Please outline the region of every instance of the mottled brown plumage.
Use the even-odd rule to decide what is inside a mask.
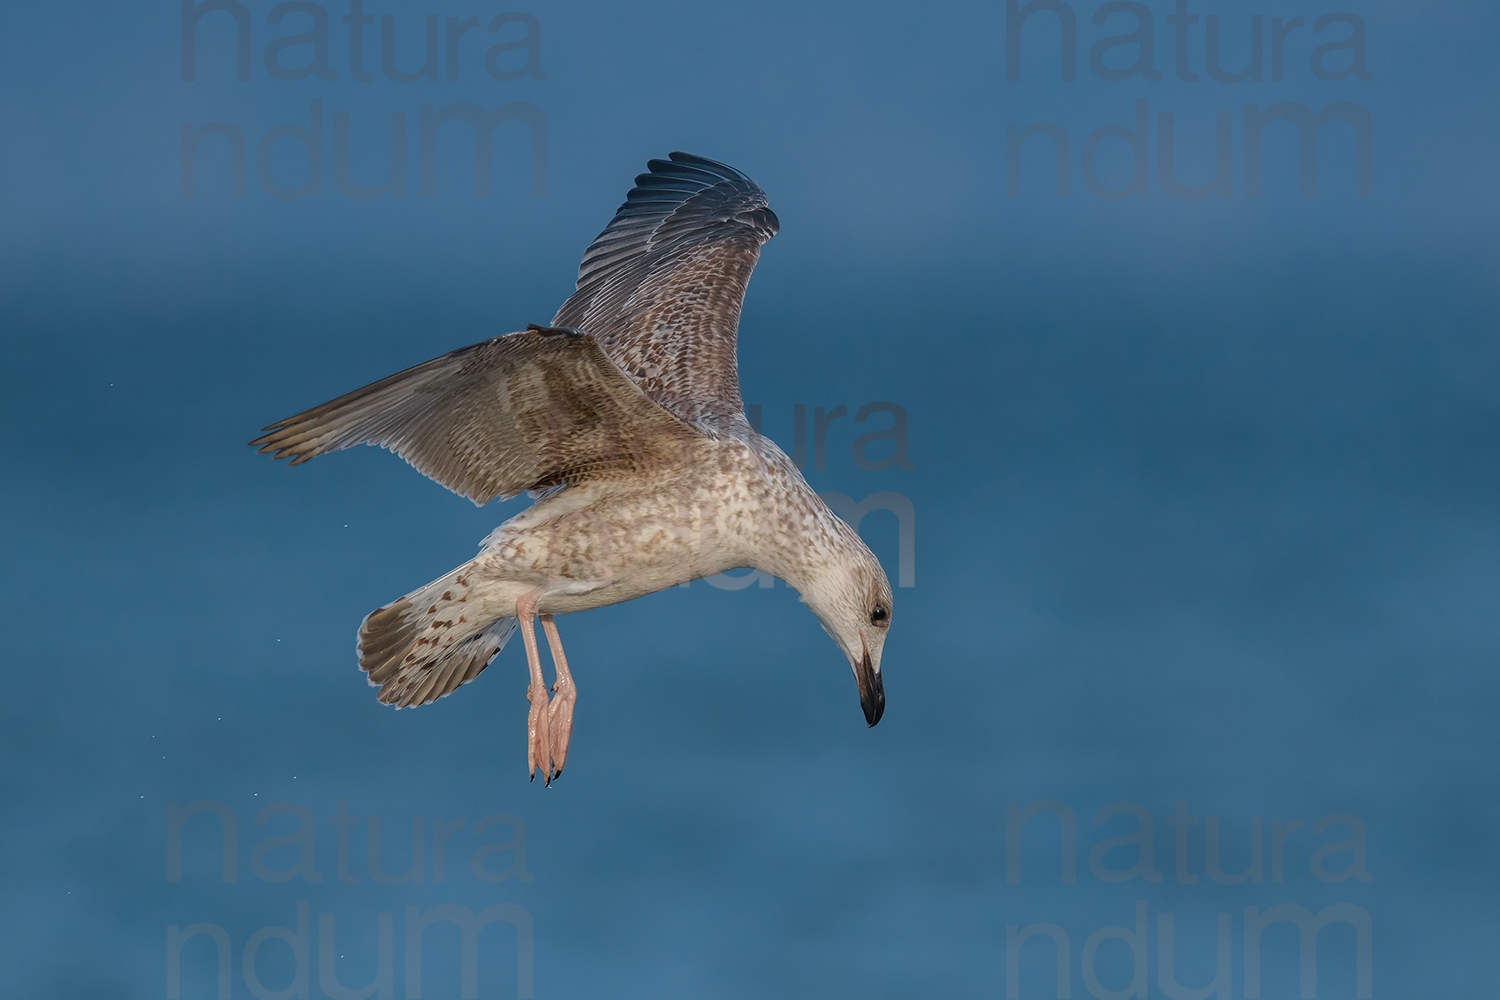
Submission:
[[[606,357],[592,337],[574,332],[535,327],[465,347],[396,374],[266,428],[267,433],[252,442],[262,452],[300,464],[315,456],[360,444],[372,444],[392,450],[430,478],[479,505],[530,490],[543,490],[614,475],[633,475],[659,465],[699,436],[652,401]]]
[[[401,707],[432,702],[479,675],[520,624],[529,668],[528,763],[549,782],[563,769],[576,694],[552,616],[625,601],[704,576],[747,565],[777,576],[797,589],[850,660],[868,724],[874,726],[885,707],[879,663],[891,612],[890,583],[868,547],[821,501],[779,447],[750,429],[743,412],[734,357],[740,305],[760,247],[779,227],[761,191],[748,177],[722,164],[675,152],[669,160],[653,160],[611,222],[584,254],[576,289],[549,328],[534,327],[454,351],[272,425],[252,445],[295,464],[363,442],[391,449],[434,480],[478,504],[530,490],[539,501],[494,530],[473,560],[366,617],[358,633],[359,662],[384,702]],[[542,676],[532,624],[540,616],[558,673],[550,700]]]
[[[611,359],[664,408],[709,434],[745,437],[748,432],[737,377],[736,338],[742,300],[762,246],[780,229],[761,189],[745,175],[723,164],[682,153],[672,153],[669,160],[653,160],[611,222],[585,252],[575,291],[554,316],[554,325],[581,329],[595,336]]]

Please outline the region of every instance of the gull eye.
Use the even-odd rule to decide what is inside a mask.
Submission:
[[[870,621],[872,625],[880,626],[884,626],[887,622],[889,618],[889,612],[884,606],[876,605],[870,613]]]

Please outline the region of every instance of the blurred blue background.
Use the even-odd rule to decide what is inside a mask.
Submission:
[[[1245,927],[1280,903],[1345,917],[1317,939],[1316,997],[1494,997],[1500,615],[1496,61],[1493,5],[1355,3],[1363,51],[1312,52],[1355,31],[1349,18],[1311,30],[1332,7],[1195,1],[1192,15],[1220,14],[1221,70],[1246,69],[1258,16],[1263,78],[1221,83],[1206,72],[1207,21],[1186,25],[1188,82],[1177,74],[1172,5],[1151,1],[1156,78],[1103,79],[1140,55],[1139,43],[1088,56],[1140,16],[1073,1],[1026,19],[1008,80],[1006,4],[619,4],[541,0],[491,33],[480,0],[368,5],[363,82],[352,80],[347,0],[300,6],[270,26],[271,3],[248,0],[250,80],[237,80],[233,10],[208,13],[197,27],[193,79],[185,81],[179,4],[14,4],[0,27],[0,539],[5,698],[0,703],[0,992],[12,997],[164,997],[215,997],[220,942],[231,996],[334,996],[320,915],[336,925],[338,983],[370,984],[388,956],[393,996],[460,996],[463,953],[451,925],[426,932],[416,993],[404,937],[431,907],[502,905],[531,929],[536,997],[1055,997],[1054,941],[1066,943],[1071,996],[1169,995],[1163,972],[1194,988],[1215,976],[1217,913],[1229,919],[1226,997],[1251,996]],[[525,500],[480,510],[367,448],[288,470],[243,445],[262,425],[444,351],[549,317],[571,289],[576,262],[649,158],[676,148],[731,162],[760,181],[783,223],[752,280],[741,327],[741,378],[767,432],[792,451],[795,410],[896,402],[908,415],[910,471],[857,464],[851,417],[830,425],[818,489],[905,495],[916,511],[915,586],[897,592],[882,725],[866,731],[844,661],[790,590],[694,585],[560,623],[582,692],[567,773],[550,790],[524,780],[525,670],[518,648],[449,700],[400,714],[378,704],[355,667],[353,633],[363,614],[456,565]],[[1247,110],[1352,103],[1370,121],[1370,194],[1361,196],[1355,125],[1335,120],[1317,138],[1315,194],[1304,195],[1295,126],[1266,128],[1258,197],[1245,193]],[[1137,100],[1146,101],[1144,197],[1101,198],[1082,172],[1087,136],[1107,124],[1134,129]],[[437,133],[429,197],[420,192],[420,109],[458,103],[531,109],[496,129],[488,197],[476,197],[473,138],[460,122]],[[1230,114],[1230,196],[1182,201],[1161,185],[1160,112],[1176,116],[1176,177],[1200,185],[1214,175],[1216,113]],[[373,188],[391,171],[392,114],[405,115],[406,196],[354,200],[335,184],[335,113],[347,113],[351,178]],[[514,997],[528,949],[504,920],[479,932],[478,994]],[[305,30],[326,15],[330,78],[274,79],[264,62],[271,42]],[[1285,922],[1263,933],[1260,995],[1297,996],[1300,938]],[[307,128],[321,107],[320,193],[284,201],[310,174],[306,146],[261,143],[278,125]],[[396,83],[379,66],[385,15],[399,71],[421,68],[427,15],[439,17],[437,80]],[[1118,133],[1092,145],[1096,186],[1125,189],[1136,152]],[[234,196],[229,129],[201,138],[185,194],[182,131],[215,121],[244,135],[245,188]],[[877,511],[861,527],[895,576],[896,519]],[[1141,848],[1106,844],[1151,826],[1156,881],[1126,876]],[[1076,18],[1076,80],[1063,81],[1059,8]],[[1007,195],[1007,126],[1058,125],[1024,141]],[[1279,79],[1272,79],[1272,19],[1296,16]],[[1070,140],[1068,196],[1055,186],[1055,134]],[[1101,928],[1135,926],[1138,900],[1148,916],[1139,949]],[[449,62],[447,24],[480,17]],[[1173,964],[1161,954],[1161,914],[1175,916]],[[368,835],[380,832],[380,871],[419,879],[372,877]],[[277,53],[282,68],[308,65],[309,45]],[[237,834],[226,880],[221,830]],[[434,822],[450,833],[439,873]],[[1054,801],[1019,827],[1021,806]]]

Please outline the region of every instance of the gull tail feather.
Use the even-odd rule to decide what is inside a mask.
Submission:
[[[516,627],[515,617],[487,614],[471,588],[472,562],[366,616],[360,627],[357,642],[359,663],[371,685],[377,687],[379,701],[400,708],[422,705],[443,697],[479,675],[501,650]]]

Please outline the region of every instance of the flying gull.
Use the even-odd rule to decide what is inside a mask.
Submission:
[[[492,531],[474,559],[364,618],[357,637],[358,659],[381,702],[401,707],[426,705],[472,680],[494,659],[519,624],[529,666],[528,769],[548,783],[562,773],[577,694],[554,616],[615,604],[727,570],[748,567],[776,576],[797,590],[851,663],[867,724],[874,727],[884,713],[881,655],[892,612],[892,591],[881,565],[857,534],[820,499],[781,449],[751,428],[743,410],[736,365],[736,335],[744,292],[761,248],[780,228],[763,192],[747,175],[716,161],[678,152],[649,164],[610,223],[585,251],[574,292],[551,321],[453,351],[265,428],[252,445],[294,464],[362,443],[385,447],[437,482],[478,504],[527,492],[537,501]],[[543,678],[534,625],[539,617],[556,669],[550,698]]]

